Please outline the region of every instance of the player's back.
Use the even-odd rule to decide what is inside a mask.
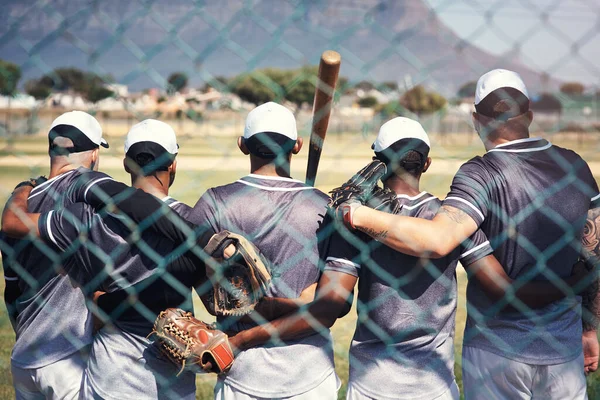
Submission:
[[[16,324],[16,343],[11,356],[14,364],[22,368],[38,368],[55,362],[79,350],[92,342],[92,319],[85,303],[85,298],[81,290],[73,285],[69,278],[61,273],[60,255],[38,241],[7,239],[8,245],[3,253],[5,273],[14,276],[18,281],[21,294],[14,304],[18,313]],[[74,198],[68,194],[73,193],[74,188],[84,184],[88,176],[103,176],[105,175],[80,168],[59,175],[34,188],[28,198],[28,211],[34,213],[43,213],[71,204]]]
[[[319,254],[317,233],[326,210],[328,198],[325,194],[296,180],[286,178],[250,175],[231,184],[210,189],[203,195],[194,208],[189,221],[200,225],[208,223],[216,233],[225,229],[242,234],[254,243],[273,264],[272,282],[267,296],[297,298],[302,291],[319,280]],[[225,378],[227,383],[246,393],[251,393],[260,397],[288,397],[312,389],[333,372],[333,358],[330,333],[329,332],[287,342],[285,347],[266,346],[247,350],[241,353]],[[251,326],[237,323],[233,330],[241,330]]]
[[[484,236],[479,232],[472,238],[480,242],[469,243],[469,249],[458,248],[446,257],[439,259],[429,259],[410,256],[396,251],[360,233],[348,240],[334,237],[327,252],[326,269],[348,273],[358,277],[357,325],[350,350],[350,383],[362,393],[372,398],[425,399],[435,398],[448,390],[454,381],[454,323],[457,300],[457,287],[455,271],[458,259],[464,256],[464,261],[474,260],[492,252]],[[402,206],[400,215],[432,220],[442,201],[425,191],[415,196],[399,195],[398,200]],[[361,251],[368,245],[369,252]]]
[[[88,397],[100,396],[104,398],[179,398],[193,395],[195,388],[193,373],[184,373],[175,381],[166,378],[177,375],[177,368],[158,354],[147,337],[159,312],[170,307],[192,310],[191,287],[204,277],[204,267],[188,256],[173,256],[179,246],[152,231],[143,231],[138,241],[127,240],[131,233],[125,222],[115,215],[95,213],[91,207],[83,203],[77,203],[64,210],[55,211],[52,215],[43,214],[41,236],[46,239],[53,237],[55,245],[60,248],[76,242],[81,232],[85,232],[86,240],[75,252],[64,260],[64,267],[69,275],[73,275],[87,292],[102,290],[108,296],[124,289],[151,290],[152,304],[144,304],[141,299],[149,299],[140,292],[136,293],[140,300],[132,304],[125,301],[111,313],[112,321],[96,333],[85,374],[83,389]],[[162,200],[185,218],[192,208],[167,196]],[[169,263],[169,272],[163,271]]]
[[[495,250],[494,254],[512,279],[548,280],[555,276],[568,277],[579,255],[581,234],[592,198],[598,194],[597,186],[587,164],[573,151],[554,146],[544,139],[532,138],[507,143],[491,150],[482,157],[477,157],[461,167],[457,177],[461,180],[461,174],[468,174],[477,182],[473,184],[455,181],[447,201],[454,197],[453,193],[463,193],[475,212],[473,219],[485,219],[481,226]],[[501,354],[518,361],[540,364],[569,361],[581,353],[581,323],[579,298],[568,298],[538,310],[522,313],[514,311],[494,311],[489,299],[477,282],[469,282],[467,294],[469,311],[465,336],[465,344]],[[475,315],[484,313],[483,320],[476,320]],[[493,340],[496,336],[503,340]]]

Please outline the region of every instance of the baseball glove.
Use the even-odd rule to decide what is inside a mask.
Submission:
[[[47,181],[47,178],[44,176],[40,176],[36,178],[30,178],[29,180],[21,182],[16,186],[14,190],[16,190],[21,187],[26,186],[30,186],[33,188]]]
[[[358,202],[364,206],[367,202],[370,197],[371,198],[374,190],[377,186],[379,179],[385,175],[387,170],[386,165],[382,162],[378,160],[374,160],[369,164],[359,171],[349,180],[341,186],[332,190],[331,195],[330,207],[335,209],[343,203],[350,201]]]
[[[397,195],[395,192],[387,188],[375,187],[372,192],[365,205],[376,210],[392,214],[397,214],[401,211],[401,206],[398,200]]]
[[[222,231],[212,237],[204,250],[217,263],[207,263],[207,274],[213,286],[205,298],[214,315],[222,315],[226,316],[233,315],[241,316],[250,313],[254,308],[260,299],[264,297],[271,280],[271,273],[272,269],[269,260],[261,254],[258,248],[243,236],[226,231]],[[227,259],[223,253],[229,245],[234,245],[235,253]]]
[[[228,336],[223,332],[193,317],[193,313],[174,308],[169,308],[159,314],[155,322],[153,330],[149,336],[156,335],[158,339],[158,347],[165,356],[180,368],[178,375],[185,370],[189,370],[193,372],[214,372],[220,374],[225,373],[230,369],[234,359],[233,351],[229,343]]]

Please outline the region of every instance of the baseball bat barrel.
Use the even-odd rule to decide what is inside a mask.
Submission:
[[[306,185],[314,186],[323,145],[326,135],[333,102],[333,98],[339,73],[341,61],[341,55],[333,50],[328,50],[323,53],[320,60],[317,82],[313,104],[313,115],[306,178]]]

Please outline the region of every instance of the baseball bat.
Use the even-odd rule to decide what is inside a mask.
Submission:
[[[312,123],[306,178],[306,185],[314,186],[323,145],[326,135],[329,120],[332,108],[332,101],[339,73],[341,61],[341,55],[333,50],[328,50],[323,53],[320,60],[317,82],[313,104]]]

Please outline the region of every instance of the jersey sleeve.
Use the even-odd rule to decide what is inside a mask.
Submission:
[[[351,232],[342,227],[332,232],[325,249],[323,257],[325,271],[332,271],[345,273],[353,276],[358,277],[361,266],[360,259],[360,251],[358,243],[362,243],[362,240]]]
[[[480,164],[472,160],[461,166],[453,180],[450,191],[441,206],[452,206],[464,212],[472,218],[479,227],[482,224],[488,212],[490,204],[490,196],[489,185],[491,181]]]
[[[14,257],[14,247],[13,243],[14,239],[9,238],[3,234],[5,233],[0,232],[0,252],[2,259],[2,265],[4,278],[6,282],[18,282],[19,278],[18,274],[12,267],[11,256]],[[11,253],[9,256],[9,252]]]
[[[463,266],[467,266],[494,252],[487,237],[480,228],[473,235],[468,238],[459,246],[460,252],[459,260]]]
[[[589,210],[593,210],[592,209],[600,208],[600,192],[597,184],[592,174],[590,185],[594,195],[595,196],[591,197]]]
[[[65,252],[79,237],[80,233],[89,229],[89,225],[90,220],[86,216],[87,213],[91,212],[90,207],[82,203],[75,203],[64,208],[54,210],[41,214],[38,223],[38,227],[40,234],[40,238],[46,243],[61,252]]]
[[[93,240],[93,231],[101,221],[99,217],[95,216],[94,211],[89,205],[82,203],[73,203],[63,208],[55,209],[40,215],[38,226],[40,237],[45,243],[55,250],[60,259],[62,267],[72,280],[83,287],[102,274],[106,274],[105,267],[110,261],[110,255],[102,247],[102,243],[98,243]]]
[[[148,229],[167,238],[175,243],[182,244],[193,240],[203,248],[208,242],[207,235],[195,231],[195,226],[184,219],[158,198],[139,189],[132,188],[105,175],[98,175],[94,173],[88,177],[90,181],[84,185],[77,185],[75,192],[75,200],[91,205],[96,210],[100,210],[108,206],[113,206],[130,218],[132,223],[136,224],[140,230]]]
[[[221,230],[218,222],[219,220],[219,207],[212,189],[209,189],[202,195],[193,208],[188,217],[191,222],[198,226],[202,226],[215,232],[219,232]]]

